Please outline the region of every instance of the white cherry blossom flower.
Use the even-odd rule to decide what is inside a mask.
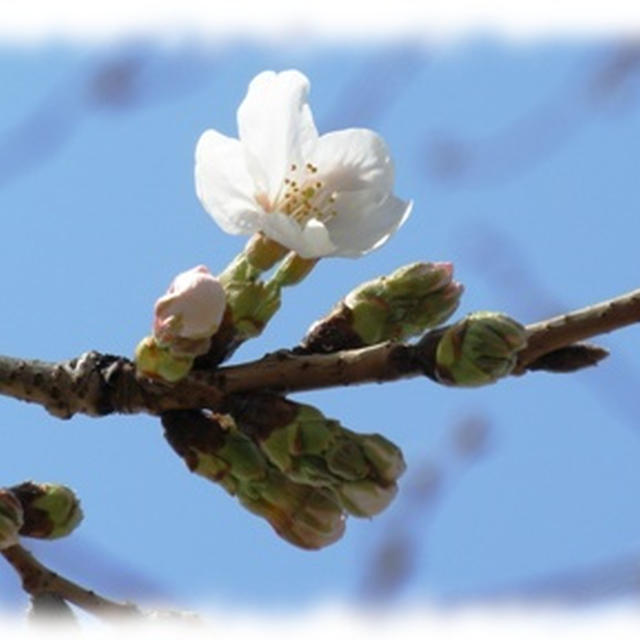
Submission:
[[[195,180],[197,194],[205,209],[224,231],[233,234],[250,234],[259,231],[305,258],[328,256],[359,256],[381,246],[408,217],[412,204],[393,196],[393,165],[385,142],[375,132],[365,129],[347,129],[318,135],[308,103],[309,81],[301,72],[290,70],[279,73],[264,71],[253,79],[237,114],[239,139],[227,137],[214,130],[206,130],[199,139],[196,150]]]

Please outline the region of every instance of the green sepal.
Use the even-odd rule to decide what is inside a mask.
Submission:
[[[160,346],[153,336],[147,336],[137,345],[135,353],[135,362],[137,370],[146,376],[154,378],[158,378],[170,383],[174,383],[184,378],[190,373],[195,357],[191,355],[173,353],[167,346]]]

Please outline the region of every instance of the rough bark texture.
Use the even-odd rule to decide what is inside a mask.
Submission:
[[[173,385],[137,376],[134,364],[126,358],[91,351],[71,360],[56,363],[0,357],[0,393],[25,401],[40,404],[51,414],[66,420],[78,412],[95,417],[115,413],[144,413],[158,414],[166,410],[197,406],[214,409],[218,408],[223,397],[221,392],[207,383],[192,379]]]

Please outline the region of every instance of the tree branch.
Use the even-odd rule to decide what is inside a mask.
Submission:
[[[39,404],[52,414],[65,420],[77,413],[93,416],[100,416],[112,413],[145,413],[159,414],[167,410],[198,407],[216,409],[222,402],[224,394],[206,382],[191,378],[176,385],[169,385],[163,382],[137,376],[134,364],[126,358],[102,354],[92,351],[71,360],[58,363],[53,363],[0,356],[0,394]]]
[[[22,579],[22,584],[25,591],[35,597],[45,593],[54,594],[99,618],[112,621],[118,618],[123,619],[142,618],[144,614],[134,604],[114,602],[105,598],[60,576],[42,564],[29,552],[19,545],[15,545],[4,549],[1,553]]]
[[[636,323],[640,321],[640,288],[620,296],[576,311],[526,326],[529,334],[527,347],[519,354],[518,363],[514,375],[524,373],[525,369],[543,355],[565,346]]]
[[[388,342],[358,349],[350,349],[328,354],[297,355],[294,351],[280,351],[255,361],[208,371],[193,371],[184,381],[171,385],[137,375],[134,364],[125,358],[90,352],[68,362],[52,363],[0,357],[0,394],[40,404],[57,417],[68,418],[77,413],[98,416],[113,413],[148,413],[158,415],[167,410],[205,408],[223,412],[228,394],[261,390],[291,392],[374,382],[383,382],[421,375],[433,377],[435,348],[443,327],[428,333],[415,345]],[[640,288],[622,296],[526,327],[529,334],[527,347],[519,353],[518,362],[513,374],[518,375],[536,367],[536,363],[544,356],[582,340],[640,321]]]

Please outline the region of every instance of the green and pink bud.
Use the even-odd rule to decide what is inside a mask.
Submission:
[[[153,335],[159,346],[168,348],[175,353],[197,356],[206,352],[208,347],[208,339],[217,332],[222,320],[226,305],[225,292],[219,280],[211,274],[207,267],[201,265],[175,276],[166,294],[157,301],[154,308]]]
[[[301,345],[302,349],[308,352],[328,352],[370,345],[389,340],[403,340],[422,333],[427,329],[438,326],[447,320],[459,305],[463,287],[460,283],[453,281],[453,267],[451,263],[441,262],[436,263],[418,262],[400,268],[389,275],[380,277],[362,284],[347,295],[332,311],[328,316],[317,322],[311,327]]]
[[[205,266],[200,265],[175,277],[165,295],[158,299],[154,308],[153,335],[145,337],[136,347],[135,360],[137,369],[144,375],[171,383],[177,382],[188,375],[196,358],[207,353],[211,345],[211,339],[218,331],[222,323],[227,305],[223,286],[217,278],[213,276]]]
[[[366,345],[373,344],[387,340],[402,340],[421,333],[425,330],[442,324],[457,309],[463,289],[462,285],[452,280],[453,268],[451,263],[427,263],[410,264],[398,269],[388,276],[383,276],[363,284],[346,296],[344,303],[353,313],[353,327]]]

